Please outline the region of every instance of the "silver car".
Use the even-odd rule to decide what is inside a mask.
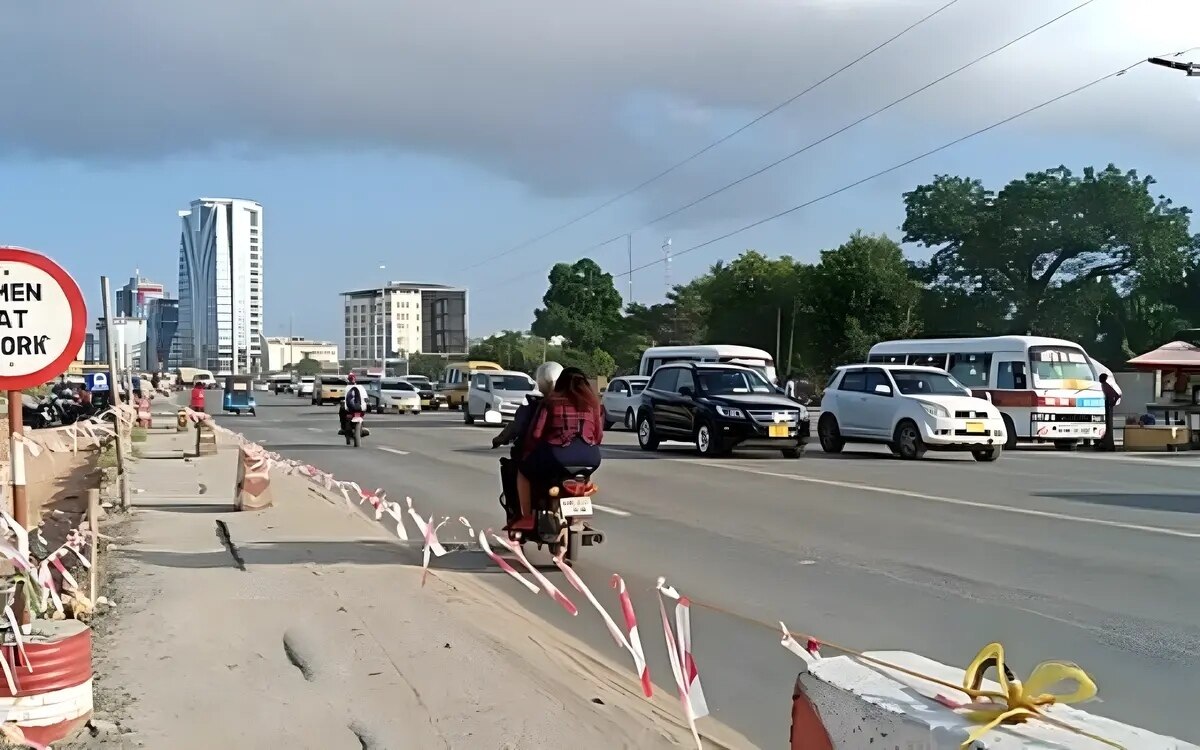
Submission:
[[[538,394],[534,380],[526,373],[514,371],[477,371],[472,376],[468,395],[463,411],[465,424],[474,424],[476,419],[482,419],[489,410],[498,412],[505,423],[513,419],[518,408],[527,402],[527,395]]]
[[[641,395],[650,378],[645,376],[625,376],[612,379],[602,397],[602,405],[606,430],[616,424],[621,423],[627,429],[632,431],[635,426],[636,413],[641,401]]]

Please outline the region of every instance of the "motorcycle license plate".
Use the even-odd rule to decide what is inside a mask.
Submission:
[[[789,430],[787,424],[772,424],[768,426],[768,436],[772,438],[787,438],[789,435]]]
[[[590,497],[580,497],[569,496],[565,497],[561,497],[559,501],[561,513],[564,517],[589,516],[593,515],[592,503]]]
[[[974,433],[979,434],[985,432],[985,426],[983,422],[966,422],[966,431],[969,433]]]

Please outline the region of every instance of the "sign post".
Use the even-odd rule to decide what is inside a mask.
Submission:
[[[0,390],[7,391],[10,443],[13,520],[27,530],[30,525],[24,463],[22,389],[44,384],[67,370],[82,346],[86,327],[86,308],[78,285],[66,271],[47,257],[26,249],[0,246]],[[14,605],[19,613],[18,619],[23,624],[27,621],[23,598],[19,595]]]
[[[110,305],[110,284],[107,276],[101,276],[101,285],[103,301],[102,305],[106,334],[106,356],[109,368],[108,380],[112,387],[111,393],[112,403],[119,409],[121,405],[120,386],[123,381],[118,378],[116,363],[113,326]],[[120,504],[121,510],[129,510],[130,497],[125,464],[123,423],[119,415],[116,421],[115,439]]]

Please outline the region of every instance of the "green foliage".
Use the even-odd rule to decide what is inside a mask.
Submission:
[[[587,350],[599,348],[620,325],[622,300],[614,285],[612,275],[604,272],[591,258],[584,258],[573,264],[561,263],[555,265],[549,273],[549,287],[543,299],[545,307],[537,310],[531,330],[533,334],[545,338],[564,336],[570,345]]]
[[[306,356],[295,364],[292,370],[297,373],[302,377],[315,376],[321,373],[322,369],[320,362],[310,357]]]
[[[439,380],[447,365],[447,358],[441,355],[431,354],[413,354],[408,357],[409,375],[421,375],[429,378],[433,381]]]

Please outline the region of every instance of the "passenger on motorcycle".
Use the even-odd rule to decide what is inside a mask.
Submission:
[[[524,447],[532,426],[532,422],[545,395],[526,395],[527,403],[519,407],[512,421],[492,440],[492,448],[512,443],[513,447],[511,454],[512,460],[519,463],[524,455]],[[563,371],[562,364],[551,361],[542,364],[535,372],[535,381],[540,394],[550,394],[554,389],[557,381]],[[521,518],[532,517],[532,507],[529,484],[521,479],[518,472],[518,496]],[[521,488],[524,483],[523,495]]]
[[[366,413],[367,397],[365,388],[357,384],[355,374],[351,372],[348,376],[348,385],[339,407],[339,423],[340,427],[339,434],[349,434],[348,423],[351,413]],[[366,433],[364,429],[364,437]]]
[[[603,438],[603,419],[599,400],[585,374],[577,368],[565,368],[552,390],[540,404],[523,445],[518,477],[518,489],[523,516],[513,524],[512,529],[520,531],[531,531],[535,525],[532,509],[532,483],[556,480],[563,476],[565,466],[599,466],[601,459],[600,445]]]

